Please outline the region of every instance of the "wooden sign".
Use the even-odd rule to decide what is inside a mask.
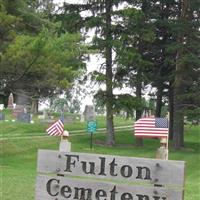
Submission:
[[[78,153],[70,152],[62,152],[50,150],[39,150],[38,155],[38,172],[45,173],[57,173],[65,175],[79,176],[108,179],[118,180],[122,180],[130,182],[142,182],[150,184],[173,185],[183,185],[184,181],[184,161],[170,161],[154,159],[149,159],[129,157],[95,154]]]
[[[57,176],[53,177],[51,176],[41,175],[37,177],[36,200],[56,200],[54,199],[63,200],[67,199],[72,200],[179,200],[183,198],[183,194],[181,191],[177,191],[173,189],[148,187],[132,185],[123,184],[106,182],[101,182],[88,180],[76,179],[68,177],[63,177]]]
[[[43,176],[39,175],[37,179],[36,196],[36,200],[45,200],[54,199],[62,200],[66,199],[95,200],[183,200],[184,170],[185,163],[182,161],[168,161],[164,160],[139,158],[108,155],[94,154],[67,152],[63,152],[48,150],[39,150],[38,155],[38,162],[37,171],[40,173],[48,175]],[[53,177],[51,176],[54,175],[59,174],[59,176]],[[164,187],[154,187],[159,185]],[[122,182],[124,184],[118,184]]]

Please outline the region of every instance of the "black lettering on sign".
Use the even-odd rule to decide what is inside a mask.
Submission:
[[[50,173],[51,176],[39,175],[37,179],[36,194],[36,200],[62,199],[85,200],[178,200],[183,199],[184,162],[180,161],[166,161],[150,159],[130,158],[126,157],[102,155],[82,154],[67,152],[50,151],[42,150],[39,152],[38,165],[38,173]],[[64,177],[56,176],[58,177],[52,177],[53,173],[55,175],[58,173]],[[163,187],[154,187],[154,184],[165,186]],[[103,182],[102,179],[110,180],[113,184],[107,181]],[[83,180],[81,177],[88,177],[88,179]],[[174,177],[169,175],[174,172]],[[118,183],[121,179],[124,183]],[[137,182],[142,183],[136,185]]]
[[[88,163],[89,165],[89,170],[87,170],[87,162],[85,161],[80,162],[82,163],[82,169],[85,174],[95,174],[95,163],[94,162],[90,162]]]
[[[91,199],[92,195],[92,189],[88,188],[90,189],[80,188],[74,187],[75,191],[75,194],[73,199],[84,200],[92,200],[92,197]]]
[[[67,185],[66,185],[62,187],[60,193],[62,197],[66,198],[70,198],[71,196],[72,191],[70,187]]]
[[[118,192],[116,191],[116,187],[115,185],[111,191],[110,190],[111,195],[111,199],[115,200],[115,197]]]
[[[123,193],[121,197],[121,200],[133,200],[133,196],[129,193]]]
[[[37,192],[41,192],[41,195],[37,193],[37,200],[63,199],[84,200],[178,200],[183,199],[182,196],[183,195],[182,191],[171,190],[164,188],[156,188],[157,194],[155,196],[155,188],[151,187],[143,186],[130,185],[114,184],[105,182],[87,181],[81,179],[65,177],[52,177],[44,175],[37,178],[38,183],[43,183],[37,188]],[[44,182],[46,184],[43,186]]]
[[[56,179],[51,179],[47,182],[46,186],[46,189],[49,195],[52,196],[56,196],[60,193],[58,192],[57,192],[53,194],[52,193],[52,189],[54,186],[55,189],[59,189],[59,186],[60,185],[58,185],[60,181]],[[57,183],[55,186],[55,183],[54,184],[52,187],[52,182],[55,182]],[[56,187],[57,185],[58,187]]]
[[[128,165],[124,165],[124,167],[123,165],[121,169],[120,172],[121,170],[121,175],[126,178],[131,177],[133,173],[133,172],[132,168]]]
[[[151,180],[151,173],[149,168],[147,167],[136,167],[138,170],[138,174],[136,178],[137,179]],[[145,170],[146,173],[144,179],[143,176],[143,172],[142,174],[143,170]]]
[[[107,197],[107,193],[103,190],[97,190],[96,195],[95,193],[96,200],[102,200],[101,197],[106,197]],[[105,199],[106,198],[104,198],[104,199]]]
[[[105,171],[105,158],[103,157],[99,157],[99,158],[101,161],[100,169],[100,173],[97,175],[101,175],[106,176]]]
[[[69,172],[73,172],[71,171],[71,167],[72,165],[75,169],[75,165],[76,161],[74,160],[72,161],[73,156],[75,158],[77,158],[75,159],[79,161],[79,156],[77,155],[70,155],[66,154],[65,156],[67,157],[66,164],[66,169],[63,171]]]
[[[117,176],[117,174],[115,172],[115,168],[117,165],[115,161],[115,157],[112,162],[108,165],[110,165],[110,175],[113,176]]]

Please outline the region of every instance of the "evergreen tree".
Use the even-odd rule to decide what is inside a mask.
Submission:
[[[149,44],[154,40],[154,36],[151,24],[147,23],[147,19],[143,11],[135,8],[136,7],[130,7],[124,9],[118,13],[120,18],[123,19],[117,24],[116,28],[118,32],[116,46],[116,60],[118,65],[117,69],[116,78],[119,83],[120,80],[122,87],[126,85],[132,88],[136,95],[137,102],[132,100],[132,109],[130,107],[129,110],[136,110],[136,120],[142,117],[142,114],[145,107],[145,104],[142,98],[142,85],[144,86],[148,81],[146,74],[148,74],[151,64],[145,57],[145,54],[147,54]],[[141,138],[136,138],[136,145],[140,146],[144,143]]]
[[[112,17],[114,16],[113,10],[115,6],[117,7],[122,1],[104,0],[97,1],[95,0],[88,0],[87,6],[92,14],[91,18],[90,16],[85,18],[87,28],[94,28],[96,35],[93,40],[93,48],[98,49],[98,53],[100,53],[105,60],[104,67],[105,65],[105,74],[96,73],[97,75],[97,79],[100,79],[105,82],[106,86],[106,90],[107,91],[103,92],[105,98],[106,110],[107,137],[106,141],[107,145],[114,145],[115,143],[114,125],[113,122],[114,105],[113,84],[113,66],[114,62],[113,53],[113,40],[114,42],[113,33],[113,21]]]
[[[198,11],[199,7],[199,3],[195,1],[189,0],[179,0],[179,9],[180,7],[178,18],[177,24],[176,24],[178,28],[176,38],[177,38],[176,42],[176,69],[174,85],[174,127],[173,142],[173,146],[175,149],[179,149],[184,146],[184,110],[187,109],[187,99],[194,99],[200,95],[198,90],[194,98],[194,91],[195,85],[199,85],[199,66],[200,62],[198,57],[199,55],[199,21],[198,23],[199,15]]]

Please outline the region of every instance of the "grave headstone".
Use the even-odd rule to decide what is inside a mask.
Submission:
[[[64,123],[74,123],[75,121],[75,116],[65,116],[64,119]]]
[[[31,117],[29,113],[19,113],[17,117],[17,120],[21,122],[30,123],[31,121]]]
[[[83,114],[81,114],[80,121],[80,122],[84,122],[85,118]]]
[[[0,112],[0,121],[4,121],[5,119],[5,114]]]
[[[95,120],[95,114],[96,116],[95,111],[95,110],[93,105],[86,105],[85,108],[85,110],[83,114],[84,114],[86,122],[87,121],[91,121]]]
[[[43,110],[43,119],[48,119],[48,115],[47,110]]]
[[[16,119],[17,118],[19,114],[24,113],[24,106],[22,105],[16,105],[15,109],[13,109],[13,115]]]
[[[13,109],[14,107],[13,102],[14,104],[14,100],[13,95],[11,92],[8,99],[8,107],[9,109]]]
[[[4,104],[0,104],[0,110],[3,110],[4,108]]]

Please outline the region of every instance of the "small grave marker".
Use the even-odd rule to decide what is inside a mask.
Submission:
[[[15,118],[17,118],[20,113],[24,113],[24,108],[26,108],[22,105],[16,105],[15,109],[13,109],[13,113],[12,113]]]
[[[5,119],[5,114],[1,112],[0,113],[0,121],[4,121]]]
[[[21,122],[30,123],[31,119],[31,118],[30,114],[26,113],[19,113],[17,117],[17,120]]]
[[[76,119],[75,116],[63,116],[64,122],[65,123],[74,123]]]
[[[90,105],[86,105],[85,108],[85,110],[83,114],[84,114],[86,122],[87,121],[94,121],[96,116],[95,115],[95,111],[94,106]]]
[[[4,104],[0,104],[0,111],[4,109]]]

